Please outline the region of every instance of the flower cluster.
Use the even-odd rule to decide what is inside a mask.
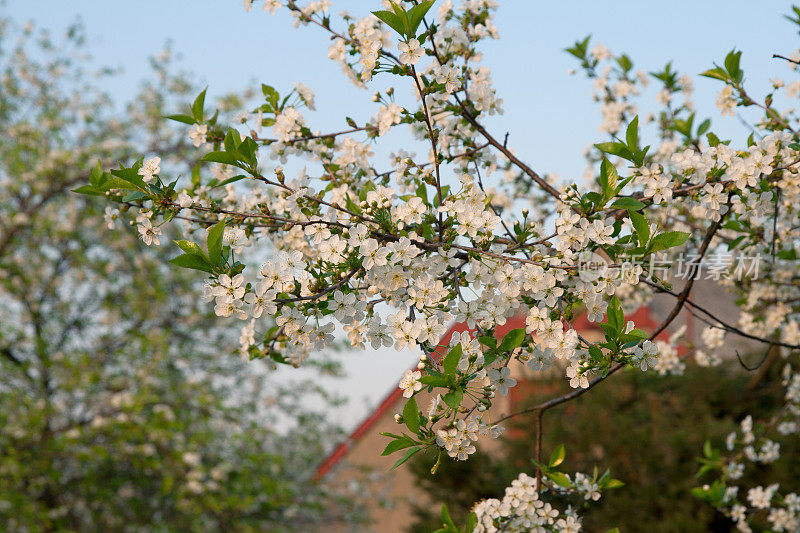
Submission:
[[[493,533],[501,531],[516,532],[541,531],[565,533],[578,533],[582,527],[581,520],[574,508],[568,507],[562,512],[540,498],[536,479],[522,472],[506,489],[502,500],[490,499],[479,502],[473,510],[477,518],[477,526],[473,531],[483,533]],[[586,492],[584,487],[588,485],[590,491],[587,499],[597,500],[600,496],[595,483],[589,481],[587,476],[577,472],[574,483],[570,485],[573,491]]]

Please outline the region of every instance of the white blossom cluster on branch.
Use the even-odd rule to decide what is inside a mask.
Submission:
[[[425,448],[466,460],[481,435],[496,437],[502,428],[487,415],[496,394],[505,395],[515,384],[508,366],[518,360],[536,371],[556,365],[575,391],[528,411],[539,413],[583,393],[622,368],[680,375],[685,365],[679,331],[666,332],[684,308],[706,321],[705,349],[693,352],[699,365],[718,365],[722,335],[736,335],[777,347],[793,358],[800,349],[798,255],[800,244],[800,146],[793,113],[773,108],[773,93],[757,102],[745,92],[738,51],[704,74],[725,84],[718,104],[723,115],[739,106],[760,108],[765,114],[747,143],[724,140],[712,132],[710,118],[696,124],[691,79],[668,67],[649,76],[633,69],[632,59],[582,40],[568,50],[595,84],[594,98],[601,104],[607,141],[591,146],[586,183],[561,182],[535,171],[483,123],[488,116],[504,111],[478,45],[496,37],[494,0],[440,1],[432,17],[433,2],[384,2],[384,9],[360,18],[344,13],[334,22],[329,1],[262,3],[265,10],[287,9],[297,25],[316,26],[333,40],[328,52],[357,87],[367,87],[376,76],[396,79],[398,86],[374,93],[375,116],[360,124],[348,117],[342,130],[326,133],[311,129],[314,94],[300,83],[285,93],[263,84],[263,100],[229,126],[205,109],[204,91],[186,113],[170,117],[191,126],[189,137],[203,155],[189,185],[160,171],[158,154],[109,172],[94,172],[90,191],[139,210],[137,223],[144,242],[159,245],[160,225],[176,219],[198,239],[177,242],[183,253],[173,263],[209,273],[205,295],[218,315],[244,320],[241,355],[298,365],[331,343],[340,327],[353,347],[417,347],[421,353],[417,370],[406,372],[399,384],[408,402],[396,419],[408,433],[391,434],[385,453],[402,452],[398,465]],[[762,258],[759,272],[714,262],[715,278],[739,296],[740,317],[717,317],[691,298],[691,289],[706,262],[728,251]],[[580,526],[574,514],[543,511],[537,492],[529,495],[524,522],[569,531]],[[646,332],[628,318],[660,292],[673,295],[673,305],[657,326]],[[415,139],[385,162],[377,161],[374,148],[390,131],[407,124]],[[638,99],[653,80],[663,86],[658,93],[659,114],[638,119]],[[672,288],[673,279],[649,268],[653,263],[674,264],[689,254],[682,288]],[[588,341],[572,325],[582,313],[602,330],[602,340]],[[257,269],[247,264],[244,254],[267,249],[275,253]],[[423,413],[414,398],[422,389],[437,393],[435,405]],[[490,520],[510,518],[503,503],[484,504]],[[452,321],[467,323],[472,332],[441,339]],[[496,337],[497,329],[521,314],[526,326]]]

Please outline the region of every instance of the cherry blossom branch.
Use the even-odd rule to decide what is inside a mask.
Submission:
[[[796,65],[800,65],[800,62],[797,61],[784,56],[779,54],[774,54],[773,53],[772,58],[776,58],[785,60],[786,61]]]
[[[491,145],[487,142],[471,149],[452,155],[442,156],[450,162],[452,162],[461,158],[468,158],[474,155],[480,151]],[[376,173],[376,178],[380,178],[391,175],[397,170],[393,169],[380,173]],[[428,162],[420,164],[414,164],[415,168],[422,169],[431,165],[431,162]]]
[[[235,217],[244,219],[251,218],[274,220],[281,223],[273,225],[258,225],[255,227],[272,227],[295,226],[305,227],[311,225],[323,225],[345,229],[349,229],[351,226],[338,222],[321,219],[301,221],[278,216],[270,214],[254,213],[248,213],[218,208],[210,208],[193,204],[189,206],[184,207],[177,203],[173,202],[163,202],[163,204],[184,209],[195,210],[205,212],[227,214]],[[213,222],[179,216],[174,217],[186,220],[213,224]],[[125,205],[132,205],[129,202]]]
[[[699,266],[700,262],[704,256],[714,236],[718,230],[724,217],[720,217],[720,219],[714,222],[706,234],[702,243],[698,251],[698,255],[690,266],[689,279],[681,292],[677,297],[677,302],[669,314],[649,337],[649,340],[654,340],[659,334],[665,330],[678,315],[682,309],[688,298],[695,281],[695,275]]]
[[[294,138],[284,141],[278,139],[268,138],[259,138],[255,132],[251,132],[251,137],[255,141],[260,142],[267,146],[277,143],[288,145],[314,140],[335,138],[342,135],[345,135],[362,131],[371,131],[376,129],[372,126],[367,125],[362,127],[356,127],[346,130],[324,134],[318,134]]]
[[[283,304],[291,303],[295,302],[316,300],[344,286],[355,274],[361,270],[360,268],[352,270],[343,278],[338,282],[317,293],[307,296],[302,296],[291,298],[276,298],[275,302]]]
[[[372,222],[377,224],[377,221],[373,218],[364,216],[332,203],[310,195],[305,194],[301,196],[306,199],[345,213],[359,220]],[[282,188],[293,193],[298,192],[281,182],[277,182],[270,180],[259,173],[255,173],[252,177],[267,184]]]
[[[518,167],[536,183],[541,188],[553,197],[560,201],[560,194],[553,186],[546,182],[543,178],[517,157],[503,144],[498,141],[474,118],[463,102],[456,96],[455,97],[462,110],[461,116],[465,118],[489,143],[503,154],[511,162]]]
[[[499,423],[516,416],[537,411],[542,413],[548,409],[577,398],[624,367],[627,363],[619,362],[612,366],[605,375],[596,377],[591,380],[586,388],[579,388],[559,397],[546,401],[535,406],[511,413],[499,419],[494,423]],[[660,325],[648,336],[648,340],[652,341],[666,329],[677,317],[686,301],[695,279],[690,279],[678,297],[678,301],[672,310]],[[696,266],[702,258],[707,250],[713,237],[720,225],[720,221],[716,221],[711,227],[705,237],[698,252],[698,257],[692,266]]]

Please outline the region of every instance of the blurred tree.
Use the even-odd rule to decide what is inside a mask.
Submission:
[[[177,136],[159,117],[194,88],[185,75],[171,75],[168,52],[152,62],[157,76],[123,112],[114,111],[110,99],[93,87],[93,74],[85,70],[82,28],[73,26],[62,43],[30,27],[20,30],[7,20],[0,20],[0,279],[0,522],[4,531],[253,531],[310,530],[322,514],[338,513],[343,521],[354,517],[347,495],[332,492],[310,481],[315,461],[341,433],[321,417],[292,405],[298,385],[291,394],[275,385],[255,363],[249,366],[219,349],[226,345],[232,353],[236,338],[230,327],[224,327],[190,296],[203,280],[195,273],[167,266],[162,248],[142,246],[133,227],[114,235],[100,230],[100,224],[113,224],[117,212],[103,209],[92,199],[69,191],[87,180],[85,169],[99,158],[103,166],[145,150],[171,155],[162,164],[191,170],[186,148],[191,141]]]

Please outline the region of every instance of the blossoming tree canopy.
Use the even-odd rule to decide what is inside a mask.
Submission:
[[[353,347],[416,346],[421,354],[417,370],[406,372],[399,384],[408,399],[383,454],[399,453],[398,466],[424,449],[466,460],[482,437],[498,437],[501,427],[487,415],[494,396],[516,385],[507,366],[517,360],[538,371],[556,363],[575,391],[529,409],[541,434],[543,412],[584,393],[623,368],[676,374],[685,364],[679,355],[680,330],[663,335],[684,308],[707,321],[706,349],[695,354],[699,364],[721,364],[715,351],[727,335],[743,336],[780,351],[786,362],[787,405],[774,420],[731,437],[726,451],[707,446],[702,474],[718,472],[718,480],[696,491],[745,527],[763,511],[786,513],[786,520],[769,513],[770,524],[797,518],[798,506],[790,496],[768,488],[757,498],[744,498],[728,485],[746,457],[749,462],[769,461],[774,445],[767,433],[796,434],[800,376],[794,369],[800,345],[798,276],[800,161],[796,115],[775,105],[786,85],[778,79],[766,97],[747,94],[738,50],[702,74],[723,83],[718,105],[724,115],[739,106],[759,108],[764,113],[747,142],[720,139],[711,129],[711,119],[700,120],[691,102],[691,79],[668,67],[649,75],[634,71],[632,59],[584,39],[567,50],[595,83],[608,138],[591,147],[592,178],[587,182],[559,182],[534,170],[501,136],[485,127],[486,117],[504,111],[480,52],[482,41],[497,38],[493,0],[392,2],[369,14],[332,16],[328,0],[309,2],[267,0],[264,10],[288,10],[297,25],[314,27],[332,38],[328,55],[358,87],[367,87],[377,75],[397,84],[374,94],[375,116],[363,124],[344,117],[342,129],[326,133],[312,129],[302,111],[315,108],[313,91],[299,83],[287,91],[263,84],[263,99],[230,124],[205,107],[205,90],[186,113],[168,117],[186,124],[201,161],[186,181],[161,170],[158,153],[109,171],[97,166],[80,192],[101,195],[135,211],[143,241],[158,245],[162,224],[178,223],[188,234],[172,264],[208,273],[205,298],[214,302],[216,315],[243,320],[241,355],[297,366],[330,343],[341,325]],[[600,490],[622,485],[607,473],[568,475],[558,470],[565,455],[562,447],[546,462],[536,447],[536,477],[521,476],[502,501],[490,500],[476,506],[470,527],[575,531],[581,526],[575,510],[559,511],[542,502],[548,493],[574,492],[596,501]],[[759,269],[717,264],[717,278],[739,297],[740,317],[716,317],[690,294],[708,259],[722,253],[760,259]],[[674,296],[672,306],[654,329],[642,330],[628,318],[658,292]],[[391,129],[407,124],[416,139],[381,162],[372,151]],[[661,112],[640,122],[635,99],[651,77],[660,85]],[[603,339],[590,343],[571,326],[582,314],[602,328]],[[526,326],[495,338],[495,330],[514,315],[526,315]],[[259,268],[247,264],[244,249],[275,251]],[[472,331],[441,339],[450,321],[466,322]],[[680,278],[651,268],[655,263],[684,265]],[[423,389],[436,394],[434,404],[423,409],[414,398]],[[444,357],[430,357],[442,342],[446,347]],[[785,58],[785,66],[796,69],[797,59]],[[267,169],[265,159],[285,165]],[[442,513],[446,528],[456,528]]]

